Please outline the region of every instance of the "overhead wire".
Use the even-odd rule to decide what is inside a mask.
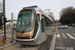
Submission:
[[[42,0],[46,8],[47,8],[47,6],[44,1],[45,0]]]

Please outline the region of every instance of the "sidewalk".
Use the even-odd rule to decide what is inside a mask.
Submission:
[[[0,34],[0,46],[1,46],[5,45],[3,43],[3,36],[4,35]]]
[[[0,39],[0,50],[6,50],[6,48],[7,48],[17,42],[14,40],[14,42],[11,42],[11,38],[7,37],[6,39],[7,39],[5,42],[5,44],[3,44],[3,39]],[[1,37],[1,36],[0,35],[0,37]]]
[[[10,42],[12,41],[12,34],[11,34],[11,31],[10,31],[11,29],[7,29],[8,31],[6,31],[6,41],[5,41],[5,44],[3,43],[3,33],[2,33],[3,32],[2,29],[0,29],[0,50],[2,48],[12,44],[16,41],[13,42],[13,43]],[[14,40],[15,40],[15,36],[14,36]],[[14,34],[14,35],[16,35]]]
[[[7,44],[8,43],[10,43],[10,40],[8,38],[5,42],[5,43],[4,45],[3,40],[0,39],[0,47],[1,47]]]
[[[0,31],[0,47],[5,45],[7,43],[11,41],[11,39],[7,38],[7,35],[6,37],[5,44],[3,42],[3,33],[1,32],[3,32],[1,28]],[[7,34],[8,35],[10,35],[8,37],[11,35]]]

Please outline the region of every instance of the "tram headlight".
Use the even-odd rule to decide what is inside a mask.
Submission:
[[[29,38],[32,39],[32,37]]]
[[[19,39],[19,37],[16,38]]]

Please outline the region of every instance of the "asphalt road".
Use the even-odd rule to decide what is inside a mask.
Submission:
[[[75,28],[71,27],[67,28],[69,29],[58,29],[58,33],[56,35],[56,41],[55,46],[55,50],[75,50]]]

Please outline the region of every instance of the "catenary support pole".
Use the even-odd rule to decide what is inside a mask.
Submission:
[[[3,0],[3,16],[5,19],[5,0]],[[4,38],[6,41],[6,30],[5,26],[6,24],[4,22],[3,26],[4,24],[4,34],[5,38]]]
[[[11,28],[12,32],[11,33],[12,37],[12,41],[10,42],[14,42],[14,38],[13,27],[13,13],[11,13],[11,22],[12,28],[11,26],[12,30]]]

